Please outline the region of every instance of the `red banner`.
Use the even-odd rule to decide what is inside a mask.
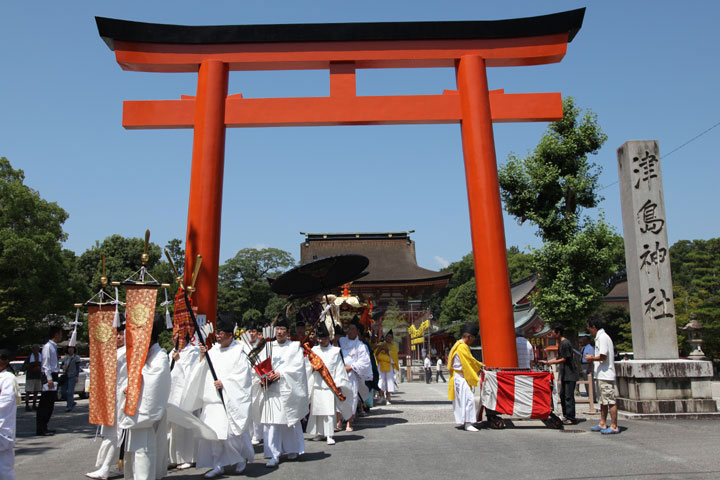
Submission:
[[[116,412],[116,379],[117,375],[116,364],[117,347],[116,330],[113,326],[114,308],[109,306],[104,309],[95,305],[88,307],[88,322],[90,346],[90,369],[92,373],[91,386],[92,391],[90,396],[89,409],[89,423],[99,425],[106,425],[111,426],[115,424]]]
[[[126,415],[134,415],[138,404],[142,383],[142,371],[150,345],[150,339],[152,331],[157,293],[157,286],[129,285],[126,291],[126,334],[128,381],[124,411]]]

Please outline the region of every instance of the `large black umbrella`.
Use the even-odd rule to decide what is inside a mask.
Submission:
[[[294,298],[299,298],[327,292],[327,291],[358,279],[368,274],[365,270],[369,263],[369,259],[365,256],[353,254],[348,254],[323,258],[294,268],[286,272],[271,283],[271,289],[276,293],[282,295],[288,295]]]

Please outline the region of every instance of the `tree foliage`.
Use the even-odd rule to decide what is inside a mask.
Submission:
[[[690,315],[694,314],[695,318],[701,322],[704,328],[702,332],[703,343],[702,347],[705,354],[715,359],[720,358],[720,238],[713,238],[708,240],[684,240],[676,242],[670,249],[670,253],[676,320],[679,327],[684,326],[690,319]],[[678,340],[681,353],[688,354],[690,349],[686,341],[686,334],[681,330]]]
[[[38,341],[46,335],[47,324],[43,319],[55,313],[59,319],[70,311],[81,283],[74,273],[75,261],[74,254],[62,248],[62,243],[67,237],[62,225],[68,217],[67,212],[54,202],[45,201],[37,191],[24,184],[25,176],[23,171],[14,169],[7,158],[0,156],[0,341],[17,345]]]
[[[595,154],[607,138],[599,126],[595,115],[587,110],[583,115],[571,97],[563,101],[563,119],[550,125],[533,152],[526,159],[511,155],[507,163],[499,169],[499,183],[506,210],[522,222],[527,221],[538,228],[537,234],[543,241],[543,247],[535,251],[533,268],[539,274],[538,289],[532,300],[545,322],[558,322],[574,330],[582,328],[585,320],[599,305],[603,296],[607,293],[606,281],[625,266],[622,260],[619,238],[601,217],[595,221],[583,215],[583,210],[596,207],[601,199],[597,192],[600,168],[588,160],[588,155]]]
[[[218,300],[218,311],[232,313],[237,318],[241,318],[245,326],[245,313],[251,310],[255,310],[259,313],[278,313],[283,306],[277,307],[283,300],[270,302],[276,298],[280,298],[270,290],[268,278],[275,277],[295,264],[294,259],[290,253],[279,249],[271,248],[258,249],[246,248],[237,252],[235,256],[223,264],[219,269]]]

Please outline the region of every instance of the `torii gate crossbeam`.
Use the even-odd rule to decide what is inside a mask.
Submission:
[[[194,128],[194,136],[186,250],[186,281],[190,271],[187,261],[200,253],[204,256],[195,303],[211,322],[216,316],[225,135],[226,127],[428,124],[460,123],[462,135],[476,277],[480,326],[485,364],[496,368],[517,366],[512,310],[492,122],[553,121],[563,117],[560,93],[505,94],[503,90],[488,91],[486,67],[523,66],[560,62],[568,45],[582,25],[584,9],[543,16],[497,21],[425,22],[215,26],[183,26],[140,23],[97,17],[98,30],[124,70],[152,72],[199,72],[196,96],[184,96],[177,100],[124,102],[123,125],[127,129]],[[228,95],[228,71],[326,69],[331,77],[329,97],[245,99],[240,94]],[[454,67],[457,75],[457,90],[435,95],[381,96],[357,96],[355,71],[361,68],[426,68],[430,67]]]

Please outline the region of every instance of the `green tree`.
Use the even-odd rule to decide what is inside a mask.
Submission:
[[[244,318],[244,312],[253,309],[262,315],[273,298],[277,297],[270,288],[268,278],[276,277],[285,270],[293,266],[295,262],[291,254],[285,251],[273,248],[258,249],[248,248],[240,250],[233,258],[226,261],[219,269],[218,300],[218,311],[232,313],[238,318]]]
[[[550,125],[533,152],[526,159],[511,155],[507,163],[499,169],[499,183],[506,210],[521,222],[528,221],[538,228],[537,234],[543,241],[543,246],[535,252],[533,266],[539,275],[538,290],[533,296],[533,301],[541,316],[547,322],[558,322],[573,330],[581,330],[587,317],[599,306],[603,296],[607,293],[607,280],[625,267],[618,254],[619,236],[614,233],[601,216],[597,221],[583,215],[583,210],[597,207],[602,198],[597,193],[600,168],[588,160],[588,155],[596,153],[607,138],[598,125],[596,116],[588,111],[583,114],[569,96],[563,102],[563,119]]]
[[[507,251],[507,259],[510,282],[514,283],[527,277],[534,273],[533,266],[534,255],[522,252],[517,246],[511,246]]]
[[[24,184],[25,176],[23,171],[14,169],[7,158],[0,156],[0,343],[13,343],[7,346],[23,346],[28,343],[39,341],[45,337],[47,324],[42,319],[54,316],[59,318],[70,313],[73,304],[82,293],[78,276],[74,276],[75,255],[61,247],[67,236],[62,227],[69,214],[56,203],[44,200],[37,191]]]
[[[707,240],[682,240],[671,246],[670,252],[676,319],[678,327],[684,326],[690,319],[692,313],[702,324],[704,328],[702,333],[703,343],[702,347],[707,356],[714,358],[720,358],[720,238],[714,238]],[[685,355],[689,353],[689,346],[686,341],[686,333],[680,330],[678,341],[681,354]]]

